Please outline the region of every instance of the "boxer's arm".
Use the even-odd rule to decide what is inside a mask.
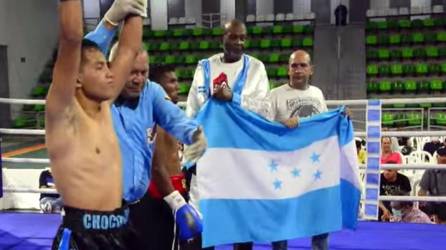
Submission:
[[[119,95],[129,75],[135,59],[139,50],[141,46],[142,38],[142,18],[139,16],[130,16],[127,17],[122,31],[120,35],[119,44],[117,49],[116,56],[111,63],[110,69],[114,76],[114,83],[115,85],[113,98],[109,101],[113,102],[115,98]]]
[[[165,147],[166,133],[161,129],[157,129],[157,136],[155,144],[154,155],[152,161],[152,181],[154,181],[160,193],[163,197],[173,192],[174,188],[170,180],[170,177],[165,165],[166,145]]]
[[[58,40],[59,44],[58,53],[53,73],[53,81],[47,96],[47,105],[46,103],[47,116],[50,122],[63,116],[67,107],[71,105],[74,99],[76,82],[79,72],[81,57],[81,48],[83,36],[82,11],[80,0],[72,0],[68,1],[61,1],[58,8],[59,16],[59,36]]]

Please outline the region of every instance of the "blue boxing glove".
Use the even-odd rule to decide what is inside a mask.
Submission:
[[[175,222],[179,230],[179,239],[186,241],[191,240],[202,233],[203,228],[202,224],[202,220],[198,212],[194,207],[187,203],[178,191],[175,191],[163,198],[168,203],[174,214]]]

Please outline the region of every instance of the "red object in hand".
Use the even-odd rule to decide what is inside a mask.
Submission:
[[[213,87],[214,93],[220,88],[229,88],[228,83],[227,75],[226,74],[222,72],[218,77],[213,80]]]
[[[183,174],[177,174],[179,175],[172,176],[170,177],[172,185],[173,185],[174,189],[178,191],[182,194],[186,194],[185,178]],[[160,192],[154,181],[151,181],[148,189],[149,195],[153,198],[158,199],[162,199],[163,197]]]

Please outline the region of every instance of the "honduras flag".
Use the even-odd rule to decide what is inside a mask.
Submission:
[[[197,178],[200,197],[200,210],[203,216],[203,247],[240,242],[268,242],[316,235],[348,228],[352,229],[356,228],[360,193],[360,187],[355,143],[353,139],[353,129],[351,121],[342,114],[342,108],[301,120],[298,129],[289,129],[278,123],[272,123],[253,113],[244,110],[236,103],[222,102],[210,99],[196,118],[203,125],[208,141],[208,149],[198,163],[197,170]]]

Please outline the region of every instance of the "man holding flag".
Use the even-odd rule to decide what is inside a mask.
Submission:
[[[287,126],[269,122],[255,114],[242,108],[238,92],[233,91],[232,102],[222,102],[211,98],[202,108],[196,119],[203,125],[208,141],[208,149],[197,165],[198,190],[200,191],[200,209],[203,215],[203,247],[238,242],[283,242],[274,244],[275,249],[286,249],[286,243],[281,240],[299,237],[316,236],[313,242],[314,249],[327,249],[327,233],[356,227],[360,192],[355,146],[352,123],[346,116],[343,108],[328,112],[321,91],[308,85],[308,80],[312,73],[310,57],[305,51],[297,51],[291,55],[289,64],[290,84],[280,88],[272,93],[273,116]],[[299,128],[289,130],[298,124]],[[220,131],[228,131],[232,136]],[[299,121],[299,117],[305,117]]]

